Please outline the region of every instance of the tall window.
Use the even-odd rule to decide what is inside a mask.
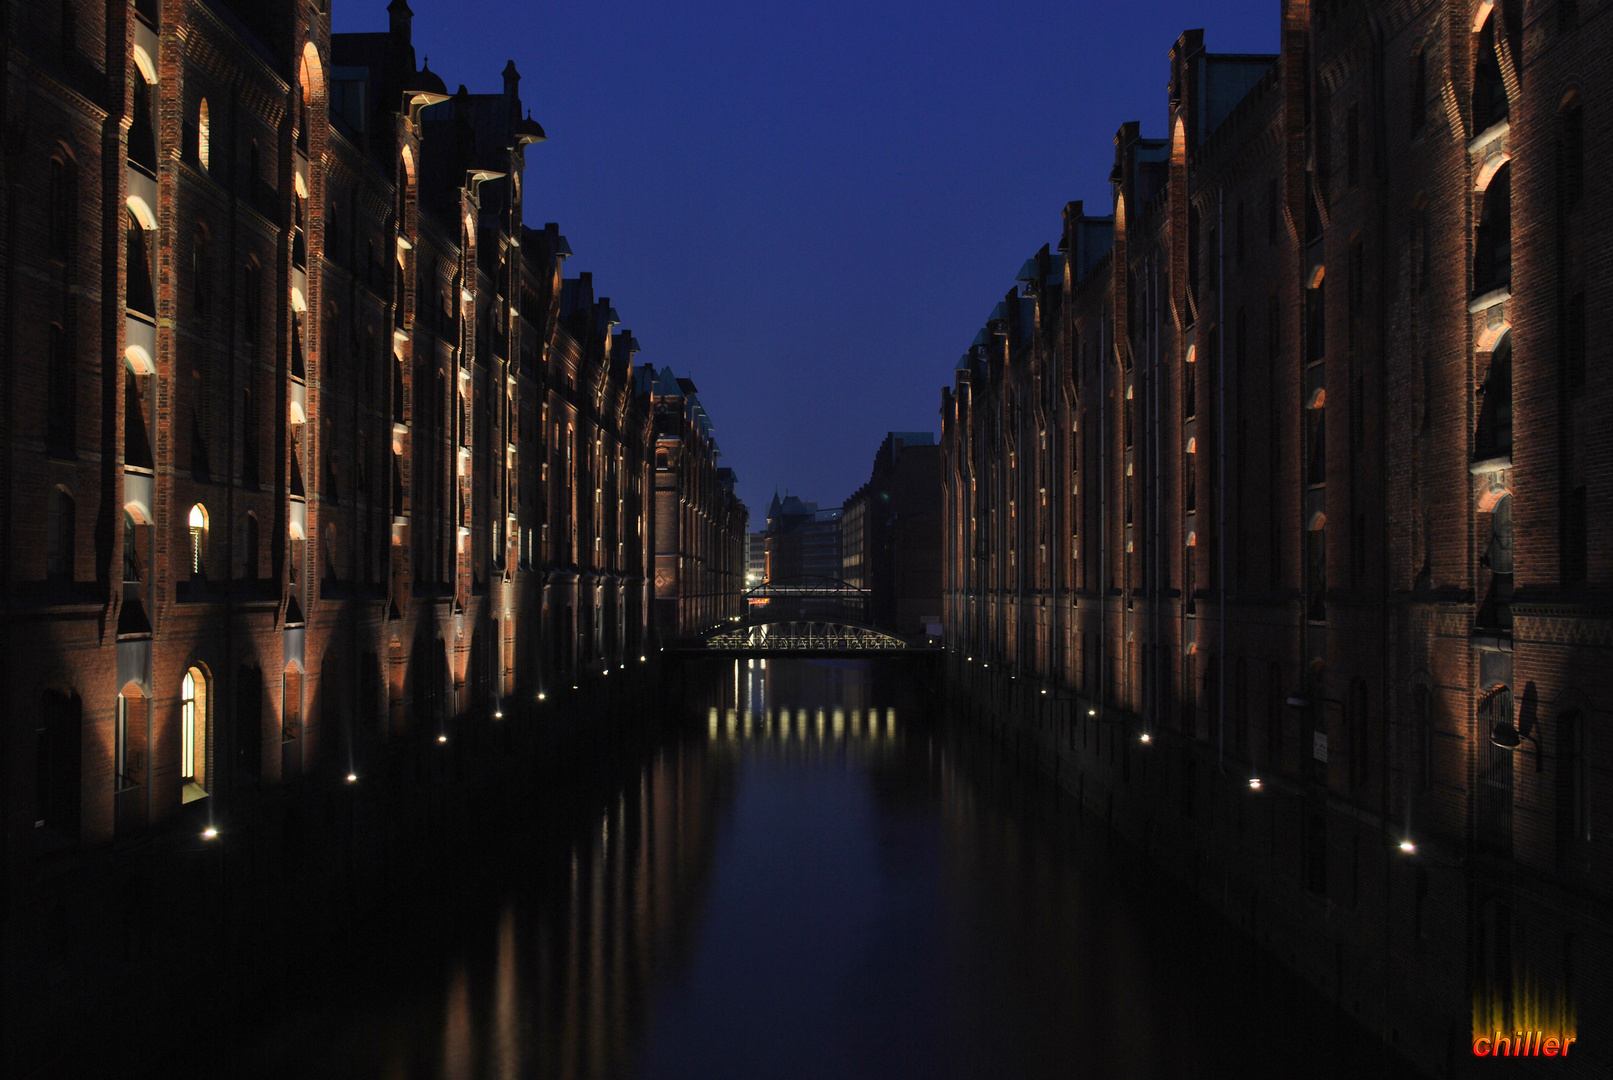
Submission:
[[[256,515],[249,512],[246,517],[245,532],[243,578],[250,582],[258,581],[259,571],[260,547],[259,525]]]
[[[180,774],[183,781],[196,787],[185,792],[185,802],[205,793],[206,781],[205,757],[206,753],[208,708],[206,677],[199,668],[192,667],[185,674],[182,685]]]
[[[210,309],[211,289],[211,274],[209,245],[206,233],[198,232],[193,239],[191,268],[193,309],[199,315],[206,315]]]
[[[1195,614],[1196,572],[1196,533],[1189,533],[1183,556],[1183,599],[1186,614]]]
[[[1184,507],[1187,512],[1191,513],[1196,511],[1196,438],[1189,438],[1184,456]]]
[[[262,285],[261,272],[256,263],[249,263],[245,269],[243,287],[243,311],[245,340],[249,343],[256,343],[260,329],[262,309]]]
[[[1307,613],[1309,620],[1318,622],[1326,620],[1326,537],[1324,525],[1319,523],[1308,530],[1306,536],[1307,578],[1307,590],[1308,594]]]
[[[201,504],[195,504],[190,508],[188,520],[191,554],[191,573],[193,578],[200,579],[205,578],[205,565],[208,529],[209,525],[207,512]]]
[[[259,482],[259,421],[256,398],[251,390],[243,391],[243,437],[242,460],[242,484],[248,487],[256,487]]]
[[[1496,30],[1498,19],[1492,14],[1486,21],[1475,43],[1475,62],[1473,84],[1473,128],[1475,135],[1508,118],[1509,109],[1507,96],[1496,47]]]
[[[1475,238],[1473,275],[1473,292],[1477,295],[1509,284],[1511,277],[1510,162],[1498,168],[1484,192],[1480,219]]]
[[[1497,344],[1492,353],[1486,379],[1480,390],[1479,420],[1475,438],[1474,457],[1479,460],[1509,453],[1513,446],[1512,419],[1513,385],[1511,351],[1511,337],[1509,332]]]
[[[1183,369],[1183,386],[1182,390],[1184,417],[1192,417],[1196,415],[1197,383],[1196,349],[1190,347],[1187,352]]]
[[[136,216],[130,211],[127,216],[127,247],[125,300],[129,310],[155,318],[155,302],[149,237]]]
[[[210,114],[208,102],[204,97],[200,104],[198,118],[198,139],[197,156],[203,171],[210,171]]]
[[[1584,192],[1584,157],[1583,114],[1580,102],[1577,96],[1562,112],[1560,121],[1559,150],[1559,186],[1560,208],[1565,214],[1578,208]]]
[[[52,157],[50,164],[49,186],[48,190],[49,236],[51,255],[62,261],[67,261],[73,252],[76,228],[76,170],[71,159]]]
[[[52,456],[73,457],[76,438],[76,383],[73,361],[66,346],[63,328],[53,323],[47,330],[47,444]]]
[[[76,515],[74,498],[63,488],[59,486],[52,488],[49,494],[47,509],[47,579],[55,581],[72,581],[74,574]]]
[[[153,106],[153,88],[145,79],[143,74],[137,69],[134,78],[131,124],[128,137],[128,158],[130,163],[138,167],[154,178],[157,170],[157,148]]]
[[[1485,695],[1478,708],[1480,749],[1479,818],[1479,839],[1481,847],[1489,854],[1509,859],[1512,851],[1513,767],[1514,750],[1492,742],[1492,735],[1500,725],[1513,724],[1513,697],[1509,687],[1501,685]]]

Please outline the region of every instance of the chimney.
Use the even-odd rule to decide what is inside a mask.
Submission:
[[[504,95],[507,115],[512,121],[520,118],[520,110],[519,87],[520,75],[511,58],[503,71]]]

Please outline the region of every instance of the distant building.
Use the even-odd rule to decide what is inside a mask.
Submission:
[[[832,586],[839,584],[842,568],[841,541],[842,507],[823,509],[817,504],[792,495],[780,498],[776,493],[768,511],[768,527],[764,535],[766,550],[766,581],[773,586]],[[838,598],[831,603],[803,602],[785,606],[779,601],[774,601],[771,614],[839,616],[841,612]]]
[[[654,477],[654,625],[662,639],[696,632],[741,614],[748,512],[736,496],[734,471],[714,464],[719,454],[711,422],[699,400],[694,382],[674,376],[671,369],[645,365],[638,369],[639,390],[651,400],[655,438]]]
[[[939,635],[941,620],[941,524],[942,494],[940,449],[930,432],[890,432],[876,454],[871,479],[846,501],[842,523],[842,575],[846,583],[869,591],[869,621],[883,629],[906,635],[925,633]]]
[[[746,560],[747,570],[745,586],[748,590],[764,583],[767,579],[766,531],[755,531],[746,534]]]

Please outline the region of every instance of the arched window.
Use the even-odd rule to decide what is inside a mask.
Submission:
[[[76,229],[76,170],[72,159],[59,156],[51,158],[48,195],[50,253],[58,259],[66,262],[73,252]]]
[[[190,508],[188,519],[191,553],[191,575],[198,579],[205,578],[205,565],[208,529],[209,525],[207,512],[201,504],[195,504]]]
[[[185,674],[182,685],[180,776],[185,785],[182,801],[189,802],[206,794],[206,750],[208,727],[208,702],[206,678],[200,668],[192,666]]]
[[[192,294],[194,311],[199,315],[206,315],[210,307],[211,285],[211,273],[208,238],[205,232],[198,231],[193,239],[191,271],[192,275]]]
[[[260,542],[258,519],[254,513],[249,512],[246,517],[245,528],[243,579],[249,582],[258,581],[259,572]]]
[[[658,450],[656,454],[656,471],[668,471],[670,467],[670,460],[668,452],[664,450]]]
[[[1508,859],[1512,851],[1513,753],[1519,737],[1513,725],[1513,697],[1509,687],[1501,684],[1482,697],[1478,710],[1480,753],[1479,816],[1479,839],[1482,849],[1488,854]]]
[[[1473,286],[1474,294],[1479,295],[1510,284],[1511,269],[1510,216],[1510,161],[1497,170],[1484,192],[1481,212],[1475,240]]]
[[[1318,514],[1306,534],[1306,556],[1307,616],[1310,621],[1321,622],[1326,620],[1327,560],[1326,547],[1325,516]]]
[[[139,220],[131,210],[127,215],[126,305],[129,310],[155,318],[155,304],[149,238]]]
[[[210,114],[208,102],[204,97],[200,103],[198,119],[198,159],[203,170],[210,171]]]
[[[68,355],[62,326],[53,323],[47,330],[47,444],[52,456],[73,457],[76,438],[76,381],[74,377],[73,358]]]
[[[1184,504],[1186,512],[1196,512],[1196,438],[1189,438],[1184,457]]]
[[[55,486],[49,493],[47,509],[47,557],[46,572],[48,580],[68,582],[74,579],[74,544],[76,525],[76,510],[74,498],[62,486]]]
[[[243,415],[242,484],[255,489],[259,482],[259,421],[256,400],[251,390],[245,390],[243,394]]]
[[[1472,106],[1473,110],[1473,131],[1475,135],[1508,118],[1509,108],[1506,89],[1501,70],[1497,52],[1496,32],[1499,19],[1493,14],[1487,18],[1476,40]]]
[[[154,178],[156,174],[158,157],[153,108],[153,88],[146,80],[144,72],[136,69],[133,79],[133,95],[131,125],[128,137],[128,156],[130,163]]]
[[[262,286],[261,272],[256,262],[250,262],[245,266],[243,288],[243,311],[245,340],[249,343],[256,343],[261,322],[262,304]]]
[[[1479,418],[1475,439],[1474,456],[1476,460],[1483,460],[1511,453],[1512,446],[1512,404],[1513,388],[1510,332],[1500,339],[1492,353],[1487,374],[1480,391]]]

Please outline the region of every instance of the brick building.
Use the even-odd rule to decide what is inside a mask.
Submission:
[[[928,634],[941,619],[941,452],[931,432],[889,432],[876,453],[870,479],[845,502],[842,524],[843,579],[847,585],[868,591],[869,622],[876,627],[904,636]]]
[[[523,106],[513,61],[495,94],[454,93],[414,55],[409,5],[393,0],[385,31],[333,36],[323,0],[139,0],[101,5],[52,0],[13,9],[4,22],[5,197],[0,483],[4,579],[4,961],[6,1001],[27,997],[24,975],[57,963],[46,951],[135,911],[163,910],[175,885],[141,875],[153,839],[244,827],[286,787],[342,784],[404,743],[448,741],[461,721],[519,710],[642,658],[658,631],[650,616],[656,406],[632,370],[636,343],[588,275],[564,279],[565,237],[523,226],[525,149],[545,136]],[[702,544],[728,559],[687,603],[711,615],[739,606],[743,512],[714,469],[699,473]],[[88,1000],[58,995],[6,1013],[6,1043],[30,1020]]]
[[[720,454],[711,424],[692,379],[675,377],[669,367],[658,371],[649,363],[638,369],[639,395],[650,403],[653,427],[654,625],[667,638],[695,633],[744,615],[748,512],[735,493],[736,478],[732,470],[715,464]]]
[[[1608,733],[1612,548],[1599,521],[1613,369],[1584,320],[1613,278],[1606,261],[1613,230],[1598,163],[1613,151],[1613,118],[1594,88],[1607,85],[1613,15],[1573,3],[1285,2],[1279,56],[1213,55],[1193,30],[1170,49],[1165,138],[1145,138],[1134,121],[1117,130],[1108,213],[1067,205],[1058,241],[1035,252],[958,365],[943,398],[946,632],[956,675],[991,707],[1032,727],[1048,768],[1334,1000],[1426,1068],[1462,1072],[1474,1027],[1551,1028],[1577,1014],[1581,1076],[1609,1068],[1613,883],[1606,832],[1613,752]]]

